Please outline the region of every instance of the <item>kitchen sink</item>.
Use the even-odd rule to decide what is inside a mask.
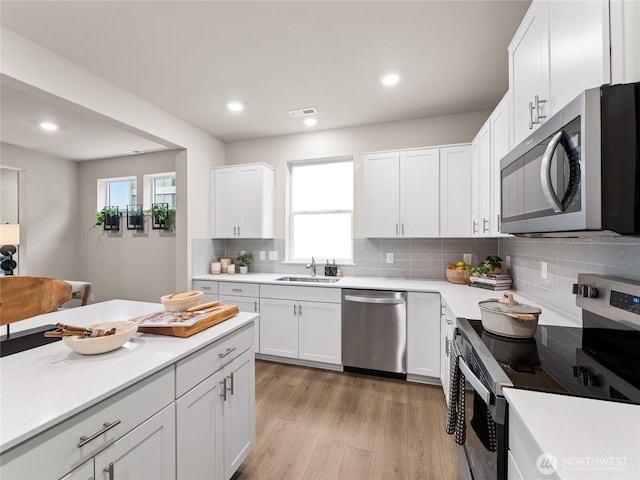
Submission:
[[[339,278],[315,277],[296,277],[286,276],[288,277],[283,277],[276,279],[276,281],[291,282],[298,282],[319,283],[334,283],[339,281]]]

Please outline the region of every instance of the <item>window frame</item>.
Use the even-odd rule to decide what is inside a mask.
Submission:
[[[97,212],[108,206],[115,206],[110,203],[112,201],[110,197],[110,190],[109,186],[111,183],[124,182],[126,181],[135,186],[135,201],[131,202],[131,191],[129,191],[127,202],[124,206],[118,205],[120,213],[126,211],[127,205],[137,204],[139,200],[138,178],[135,176],[114,177],[97,179]]]
[[[352,169],[352,176],[351,181],[354,182],[355,178],[355,165],[353,156],[342,156],[338,157],[287,162],[288,171],[287,208],[288,212],[287,219],[287,230],[286,261],[289,263],[309,263],[310,258],[300,258],[294,257],[295,246],[294,239],[295,235],[294,228],[296,215],[315,215],[338,214],[350,214],[349,248],[350,256],[345,258],[330,257],[328,260],[323,257],[314,257],[317,263],[335,259],[336,263],[343,264],[353,264],[354,221],[355,187],[352,193],[352,209],[346,209],[301,210],[294,210],[292,206],[293,200],[294,177],[293,170],[297,167],[312,166],[326,164],[351,163]]]

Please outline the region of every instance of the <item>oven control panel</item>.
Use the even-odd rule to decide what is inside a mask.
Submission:
[[[640,331],[640,282],[595,274],[578,274],[578,283],[573,285],[573,292],[576,296],[576,305],[584,310],[591,312],[614,321],[619,321]]]
[[[640,316],[640,295],[634,295],[612,290],[610,297],[610,305],[630,312]]]

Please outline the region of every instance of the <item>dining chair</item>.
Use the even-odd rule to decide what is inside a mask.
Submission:
[[[72,298],[72,288],[70,284],[64,281],[45,277],[25,276],[0,276],[0,326],[12,323],[38,315],[55,311],[59,306]]]

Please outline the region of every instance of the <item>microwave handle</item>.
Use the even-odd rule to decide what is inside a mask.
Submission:
[[[542,189],[546,199],[556,213],[562,212],[563,208],[561,203],[553,189],[551,178],[551,170],[553,154],[563,138],[564,132],[561,130],[553,136],[544,153],[541,164],[540,176]]]

